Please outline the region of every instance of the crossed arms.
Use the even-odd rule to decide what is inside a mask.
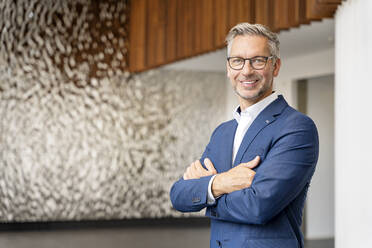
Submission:
[[[184,180],[198,179],[207,176],[216,175],[212,183],[211,189],[212,193],[215,198],[219,197],[224,194],[250,187],[254,177],[256,173],[252,169],[258,165],[260,161],[260,157],[258,155],[256,158],[246,163],[242,163],[237,166],[232,168],[226,172],[218,173],[217,172],[209,158],[205,158],[204,162],[206,169],[202,165],[199,160],[197,160],[189,165],[184,174],[183,177]]]
[[[291,120],[283,124],[279,132],[276,132],[271,142],[261,141],[269,136],[263,133],[255,139],[259,146],[266,144],[270,146],[268,151],[264,155],[264,159],[260,158],[241,164],[223,172],[218,173],[208,157],[213,154],[212,158],[215,163],[216,155],[224,149],[218,136],[212,139],[200,161],[196,161],[189,166],[182,178],[173,185],[171,191],[171,198],[174,208],[183,212],[199,211],[208,206],[207,215],[211,218],[246,224],[263,224],[269,221],[292,202],[308,185],[314,172],[318,156],[318,139],[316,127],[312,122],[300,118]],[[207,199],[208,186],[210,179],[215,175],[211,188],[214,197],[219,197],[214,204],[208,204]],[[252,146],[256,145],[253,141]]]

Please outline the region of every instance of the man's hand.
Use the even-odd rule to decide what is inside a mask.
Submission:
[[[210,160],[211,159],[206,158],[204,161],[205,167],[206,165],[207,170],[202,166],[199,160],[194,161],[196,162],[191,163],[189,167],[187,168],[185,174],[184,172],[183,179],[185,180],[194,179],[198,179],[201,177],[213,175],[218,173],[217,172],[212,163]]]
[[[224,194],[227,194],[239,190],[250,187],[255,175],[255,171],[251,170],[254,168],[260,163],[260,157],[256,156],[254,159],[246,163],[239,164],[239,165],[225,172],[218,174],[214,179],[212,185],[212,193],[214,197],[218,197]]]

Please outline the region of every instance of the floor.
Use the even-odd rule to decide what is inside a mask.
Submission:
[[[309,240],[305,241],[305,248],[333,248],[335,247],[334,243],[334,239],[326,239],[322,240]]]
[[[184,248],[209,247],[209,229],[204,227],[190,228],[169,228],[161,227],[153,228],[150,227],[146,228],[122,228],[99,230],[65,230],[43,231],[10,231],[0,232],[0,248],[24,248],[28,247],[47,248],[115,248],[121,247],[136,248],[148,247],[157,248]],[[312,241],[307,241],[305,248],[334,248],[334,240],[314,240]]]

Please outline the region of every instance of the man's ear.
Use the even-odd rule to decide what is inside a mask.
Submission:
[[[273,75],[274,77],[278,76],[281,65],[281,60],[280,58],[276,58],[276,61],[274,66]]]

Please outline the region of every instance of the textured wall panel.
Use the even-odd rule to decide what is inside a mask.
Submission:
[[[220,122],[225,112],[225,76],[217,73],[152,71],[130,77],[126,71],[127,41],[126,28],[126,1],[0,1],[0,8],[0,183],[0,222],[99,219],[113,219],[174,216],[181,216],[171,209],[169,198],[169,186],[181,175],[188,164],[200,156],[214,127]]]

